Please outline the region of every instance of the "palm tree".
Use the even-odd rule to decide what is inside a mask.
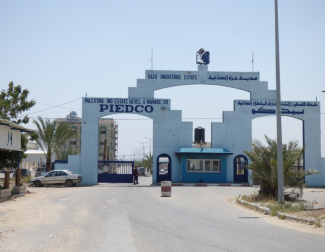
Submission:
[[[146,154],[144,159],[143,160],[143,165],[146,169],[147,168],[148,171],[151,170],[151,169],[153,165],[153,155],[151,154]]]
[[[251,162],[248,166],[247,169],[252,171],[251,180],[260,185],[259,195],[270,197],[277,197],[278,190],[277,167],[277,142],[265,136],[266,140],[268,146],[264,146],[259,140],[253,140],[252,144],[252,151],[243,151],[249,158]],[[285,197],[286,199],[302,197],[303,188],[306,186],[304,177],[310,175],[320,173],[315,170],[302,170],[296,171],[292,168],[299,163],[302,157],[304,149],[299,147],[299,143],[296,141],[289,141],[289,143],[284,145],[282,149],[283,153],[283,162],[284,184],[284,189],[294,189],[290,192],[286,190]]]
[[[62,123],[57,126],[57,121],[55,120],[51,122],[49,119],[44,120],[43,118],[39,116],[38,121],[34,120],[33,121],[37,128],[38,139],[36,141],[46,156],[47,171],[50,171],[51,167],[51,158],[52,154],[58,151],[59,146],[69,139],[77,137],[77,132],[70,130],[70,126],[66,123]]]

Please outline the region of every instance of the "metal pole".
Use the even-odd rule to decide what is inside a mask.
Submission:
[[[151,156],[151,139],[154,139],[152,138],[144,137],[147,138],[149,141],[149,149],[150,153],[149,153]]]
[[[279,51],[279,43],[278,20],[278,4],[277,0],[275,0],[275,34],[276,56],[276,97],[277,123],[277,162],[278,184],[278,201],[279,203],[283,202],[284,198],[284,187],[283,168],[283,164],[282,141],[282,137],[281,114],[281,106],[280,83],[280,74]]]

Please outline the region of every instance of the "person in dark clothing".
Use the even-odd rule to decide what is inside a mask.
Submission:
[[[136,165],[133,172],[134,180],[134,184],[139,184],[138,181],[138,172],[137,167]]]

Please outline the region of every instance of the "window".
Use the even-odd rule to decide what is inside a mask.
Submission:
[[[74,141],[70,141],[70,145],[76,145],[76,142]]]
[[[57,171],[56,174],[56,176],[66,176],[67,174],[63,171]]]
[[[187,162],[187,172],[210,172],[208,173],[215,172],[221,172],[221,160],[215,160],[217,159],[212,160],[202,159],[204,160],[196,159],[188,159]]]
[[[106,134],[106,130],[102,130],[101,129],[100,134]]]
[[[100,145],[104,145],[104,142],[100,142]]]
[[[46,175],[46,177],[52,177],[56,175],[56,174],[55,170],[54,172],[51,172]]]

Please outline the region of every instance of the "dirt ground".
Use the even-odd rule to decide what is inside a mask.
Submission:
[[[55,224],[61,212],[65,207],[59,204],[53,204],[48,198],[49,195],[55,195],[58,197],[63,197],[72,188],[66,188],[62,186],[43,187],[38,188],[27,186],[27,189],[30,193],[23,197],[9,200],[0,204],[0,251],[26,251],[31,251],[28,249],[24,250],[19,243],[15,243],[21,235],[21,230],[29,230],[30,227]],[[32,241],[40,238],[38,237],[34,237],[32,231],[31,233],[22,234]],[[64,241],[61,245],[68,251],[72,244],[65,244]],[[78,187],[74,187],[73,190],[84,190],[87,188]],[[57,247],[56,249],[50,251],[64,251]]]
[[[325,235],[325,224],[320,227],[316,227],[315,225],[297,221],[286,219],[281,219],[276,216],[267,215],[261,212],[262,211],[257,211],[247,207],[242,204],[237,203],[237,198],[233,197],[227,197],[226,200],[228,204],[233,206],[245,212],[254,214],[255,215],[274,225],[277,225],[296,230],[303,232],[306,232],[316,234]],[[299,212],[293,214],[289,214],[291,215],[299,217],[310,216],[311,212],[313,212],[312,214],[314,214],[315,210],[311,211],[307,211]],[[320,213],[318,214],[323,214],[324,212],[324,208]]]

